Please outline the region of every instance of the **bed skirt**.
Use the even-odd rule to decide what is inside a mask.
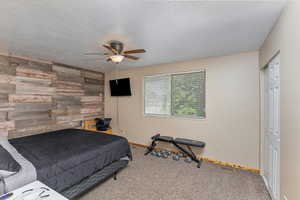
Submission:
[[[91,189],[98,184],[113,176],[116,173],[127,166],[129,162],[128,160],[118,160],[120,161],[116,161],[100,170],[95,173],[89,177],[84,179],[79,183],[61,192],[62,195],[69,199],[75,199]]]

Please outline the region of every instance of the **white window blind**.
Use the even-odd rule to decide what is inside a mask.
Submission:
[[[180,116],[184,117],[205,118],[205,79],[206,75],[204,70],[200,72],[185,73],[177,74],[173,74],[158,76],[149,76],[145,77],[145,96],[144,94],[145,102],[145,114],[165,115]]]
[[[144,82],[145,88],[145,113],[148,114],[166,115],[170,115],[171,111],[171,89],[170,80],[171,82],[170,76],[154,76],[150,77],[145,77],[145,84]]]

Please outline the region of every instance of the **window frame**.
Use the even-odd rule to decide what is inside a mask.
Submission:
[[[177,72],[171,73],[167,73],[148,75],[144,75],[142,82],[143,87],[143,96],[142,94],[143,102],[143,116],[146,117],[153,117],[172,118],[190,119],[195,120],[206,120],[207,118],[207,104],[206,100],[207,82],[207,69],[200,69],[202,70],[192,71]],[[146,90],[145,85],[145,78],[148,77],[153,77],[168,76],[185,74],[198,73],[200,72],[204,72],[205,74],[205,86],[204,88],[205,92],[204,96],[205,100],[205,106],[204,104],[205,112],[205,116],[201,117],[194,116],[188,115],[173,115],[172,112],[172,93],[171,94],[171,110],[170,114],[156,114],[146,113],[146,105],[145,94]],[[172,85],[172,78],[170,78],[170,85]],[[172,89],[171,87],[171,93],[172,91]]]

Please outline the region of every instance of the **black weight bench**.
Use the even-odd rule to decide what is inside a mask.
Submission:
[[[172,139],[174,138],[167,136],[160,136],[160,134],[157,134],[151,138],[152,140],[152,141],[151,145],[147,148],[147,152],[143,155],[147,155],[152,152],[157,144],[158,141],[166,142],[171,143],[179,149],[179,150],[190,158],[197,163],[197,166],[199,169],[202,163],[202,160],[197,159],[197,157],[193,151],[192,151],[191,147],[195,147],[204,148],[206,144],[204,142],[193,140],[181,138]],[[186,145],[187,149],[181,146],[179,145]]]

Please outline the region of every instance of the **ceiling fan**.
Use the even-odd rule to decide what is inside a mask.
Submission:
[[[111,62],[118,64],[123,61],[124,58],[135,60],[137,60],[140,58],[129,54],[144,53],[146,52],[145,49],[141,49],[129,50],[123,51],[124,47],[124,45],[123,43],[119,41],[113,40],[114,41],[110,41],[108,44],[104,44],[103,47],[110,51],[111,54],[112,52],[112,55],[108,53],[101,54],[99,53],[87,53],[84,55],[105,55],[106,57],[106,61]]]

